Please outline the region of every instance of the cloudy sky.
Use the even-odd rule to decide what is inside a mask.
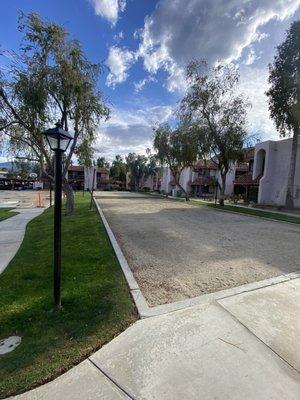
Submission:
[[[194,58],[207,59],[211,64],[217,61],[235,63],[240,69],[242,90],[253,104],[248,116],[248,132],[259,134],[262,139],[277,139],[278,135],[269,116],[265,94],[267,87],[268,64],[272,61],[276,47],[284,38],[285,32],[293,20],[300,19],[300,0],[59,0],[1,0],[1,18],[0,33],[2,49],[17,49],[21,39],[15,28],[19,11],[27,12],[36,11],[49,20],[54,20],[65,26],[72,36],[80,40],[88,57],[95,62],[103,62],[105,67],[100,82],[100,86],[106,100],[112,111],[110,122],[100,125],[96,149],[97,153],[112,159],[116,153],[124,155],[130,151],[143,152],[151,145],[152,126],[159,122],[165,122],[172,117],[172,111],[184,93],[185,87],[184,71],[187,63]]]

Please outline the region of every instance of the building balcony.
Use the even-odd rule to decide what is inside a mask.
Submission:
[[[191,180],[187,183],[191,186],[211,186],[215,185],[215,180],[211,177],[204,176],[200,176],[196,178],[193,180]]]
[[[261,175],[259,176],[255,179],[254,178],[253,180],[252,173],[247,173],[237,177],[233,182],[235,186],[241,185],[242,186],[258,186],[259,184],[259,182],[262,176]]]
[[[98,178],[97,181],[98,184],[107,184],[109,183],[109,179],[105,177],[100,177],[102,178]]]

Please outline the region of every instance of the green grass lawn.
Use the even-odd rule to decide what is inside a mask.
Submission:
[[[18,212],[15,212],[9,211],[13,209],[11,208],[0,208],[0,221],[4,220],[18,214]]]
[[[23,341],[13,352],[0,356],[0,398],[22,392],[52,379],[84,359],[134,322],[137,318],[132,300],[120,267],[95,209],[89,210],[89,196],[84,197],[80,194],[76,196],[76,207],[74,216],[62,218],[62,299],[63,309],[58,312],[51,312],[52,304],[52,254],[53,210],[49,209],[29,223],[24,240],[18,252],[7,268],[0,276],[0,339],[13,335],[20,335]]]
[[[275,220],[287,222],[298,224],[300,224],[300,218],[296,216],[292,216],[276,213],[269,211],[260,210],[253,208],[249,207],[249,208],[242,207],[230,205],[224,205],[223,207],[219,205],[209,204],[210,203],[204,205],[206,206],[217,209],[221,211],[224,211],[235,212],[248,215],[253,216],[261,217]],[[197,203],[194,200],[193,204]]]

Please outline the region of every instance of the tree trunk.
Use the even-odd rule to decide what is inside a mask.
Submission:
[[[220,195],[219,202],[220,206],[224,206],[225,186],[226,188],[226,174],[228,173],[221,173],[221,178],[222,184],[220,190]]]
[[[185,189],[179,184],[179,181],[175,184],[184,192],[185,196],[185,200],[188,201],[190,200],[189,196]]]
[[[286,208],[293,209],[294,207],[294,182],[296,165],[297,157],[298,139],[299,133],[299,126],[294,132],[292,143],[291,156],[289,170],[287,186],[286,201]]]
[[[140,192],[143,188],[145,184],[146,183],[149,176],[145,174],[143,174],[139,177],[138,184],[138,189]]]
[[[74,193],[72,188],[70,184],[66,181],[64,181],[63,185],[63,189],[65,193],[66,197],[66,213],[64,213],[68,216],[73,214],[74,212]]]

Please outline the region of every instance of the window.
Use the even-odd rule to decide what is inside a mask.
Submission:
[[[250,160],[249,163],[249,172],[253,172],[253,170],[254,160]]]

